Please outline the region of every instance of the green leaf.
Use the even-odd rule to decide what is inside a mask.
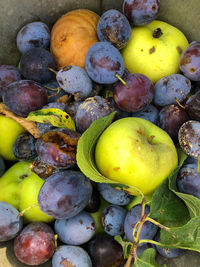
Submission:
[[[42,123],[47,123],[51,124],[56,127],[63,128],[68,128],[75,131],[75,124],[70,115],[63,111],[59,109],[55,108],[50,108],[46,109],[43,109],[32,112],[31,111],[26,119],[28,120],[37,122]]]
[[[200,252],[200,200],[190,195],[177,192],[176,181],[177,175],[185,160],[187,156],[182,152],[178,149],[179,157],[179,165],[167,179],[162,183],[158,189],[154,192],[151,204],[151,209],[150,216],[166,226],[170,227],[170,231],[161,230],[161,244],[168,248],[179,248],[197,251]]]
[[[200,252],[200,217],[196,217],[191,219],[188,223],[181,227],[176,227],[170,228],[170,230],[169,231],[161,230],[160,235],[160,243],[164,246],[170,248],[178,248],[192,250],[199,252]]]
[[[133,246],[133,243],[123,240],[121,236],[119,235],[118,235],[113,238],[122,246],[123,250],[124,258],[127,259],[129,257],[130,251]]]
[[[157,263],[155,259],[155,250],[152,248],[148,248],[150,249],[145,250],[138,259],[136,264],[132,265],[135,267],[166,267],[166,265],[162,265],[162,266]]]
[[[174,175],[169,177],[169,189],[181,199],[183,200],[189,211],[191,219],[192,218],[198,216],[200,216],[200,199],[197,198],[191,195],[178,192],[176,184],[176,180],[179,169],[181,166],[180,167],[181,162],[179,165],[179,168],[175,170]],[[183,162],[184,156],[183,152],[181,158]]]
[[[140,190],[134,187],[125,185],[110,179],[102,175],[98,170],[96,166],[94,158],[94,154],[96,143],[98,139],[103,132],[112,122],[116,113],[115,111],[107,116],[98,119],[94,121],[88,129],[83,133],[78,142],[76,158],[78,166],[80,169],[85,175],[85,176],[98,183],[108,183],[112,186],[118,189],[122,189],[130,194],[135,193],[136,190],[139,194],[143,195]]]
[[[179,158],[179,164],[178,166],[167,179],[165,179],[161,185],[157,188],[153,195],[151,203],[150,212],[150,217],[151,217],[157,220],[162,224],[169,227],[181,226],[187,223],[190,219],[190,215],[187,207],[182,199],[176,194],[171,190],[169,188],[169,182],[171,181],[175,181],[177,176],[177,174],[183,163],[186,157],[187,156],[179,151],[178,150]]]

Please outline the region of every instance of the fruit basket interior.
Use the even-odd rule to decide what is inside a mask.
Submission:
[[[35,21],[41,21],[47,24],[51,30],[51,28],[59,17],[69,11],[80,8],[90,9],[100,15],[105,11],[111,8],[121,10],[123,1],[121,0],[113,1],[115,0],[46,0],[19,0],[0,0],[0,8],[1,12],[0,21],[0,31],[1,35],[0,42],[0,64],[11,64],[17,66],[20,59],[20,54],[16,46],[16,33],[27,23]],[[167,22],[181,30],[190,42],[195,40],[200,41],[200,0],[161,0],[161,7],[157,19]],[[176,267],[200,266],[200,254],[195,252],[187,251],[179,257],[174,259],[165,259],[160,256],[158,260],[160,264],[167,264],[168,267],[178,266]],[[28,266],[17,261],[14,255],[12,241],[0,243],[0,266],[9,267],[23,267]],[[51,267],[50,261],[38,266]]]

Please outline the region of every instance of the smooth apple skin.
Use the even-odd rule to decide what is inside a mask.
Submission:
[[[0,115],[0,154],[3,158],[3,159],[11,161],[15,161],[17,160],[13,153],[12,147],[17,137],[21,134],[27,132],[21,125],[13,120],[13,119]]]
[[[101,135],[97,142],[95,150],[95,159],[97,167],[101,174],[110,179],[120,183],[138,188],[144,195],[151,195],[162,182],[178,165],[178,155],[174,144],[170,136],[160,128],[147,120],[141,118],[131,117],[126,118],[120,119],[112,123]],[[132,190],[133,195],[138,195],[137,191]]]
[[[153,83],[156,83],[161,78],[171,74],[179,73],[179,63],[182,52],[189,46],[189,44],[184,34],[180,30],[169,24],[158,20],[154,20],[154,21],[144,26],[133,27],[131,37],[128,43],[125,48],[121,51],[125,66],[131,73],[140,73],[145,75],[152,80]],[[163,34],[158,38],[153,38],[152,33],[159,28],[160,28]]]
[[[0,179],[0,200],[8,203],[12,205],[21,212],[21,211],[38,203],[37,199],[40,189],[45,181],[43,180],[37,175],[30,170],[30,162],[18,162],[8,169]],[[30,209],[24,213],[23,218],[24,222],[28,223],[29,222],[41,221],[42,222],[49,222],[53,221],[53,218],[47,215],[40,210],[39,205]]]

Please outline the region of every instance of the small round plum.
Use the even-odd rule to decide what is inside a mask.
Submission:
[[[105,41],[112,43],[119,50],[125,47],[129,40],[131,35],[131,27],[128,20],[125,15],[117,10],[113,9],[110,9],[103,13],[103,15],[101,16],[97,25],[97,33],[99,40],[104,42]]]
[[[22,54],[26,52],[32,48],[38,47],[45,48],[45,49],[48,48],[50,40],[50,31],[48,27],[45,23],[37,21],[36,22],[32,22],[25,25],[20,29],[17,35],[16,41],[17,43],[17,47],[18,49]]]
[[[150,79],[146,76],[142,74],[133,74],[131,73],[124,77],[124,82],[127,84],[124,84],[120,81],[115,85],[113,93],[113,97],[118,107],[123,110],[129,112],[136,112],[140,110],[141,110],[147,106],[152,102],[154,95],[154,86]]]
[[[86,55],[85,63],[85,67],[88,74],[93,81],[97,83],[104,84],[111,84],[117,81],[118,80],[117,75],[121,77],[123,77],[122,76],[124,72],[124,64],[123,59],[120,53],[117,48],[114,47],[111,43],[107,42],[97,42],[90,47]]]
[[[159,11],[160,7],[160,0],[124,0],[123,3],[122,9],[124,14],[126,15],[131,25],[144,25],[149,23],[155,19]]]

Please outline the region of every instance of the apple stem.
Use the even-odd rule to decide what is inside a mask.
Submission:
[[[175,96],[175,100],[180,107],[184,109],[186,109],[184,108],[186,107],[181,104],[180,103],[176,97]]]
[[[48,66],[48,70],[54,73],[55,74],[59,73],[57,72],[59,71],[56,71],[53,69],[49,67]]]
[[[129,87],[125,81],[117,74],[114,76],[118,78],[118,80],[119,80],[124,84],[127,89],[129,88]]]
[[[37,203],[33,204],[33,205],[26,208],[20,212],[18,216],[23,216],[26,212],[35,207],[40,206],[38,205],[40,204]]]

